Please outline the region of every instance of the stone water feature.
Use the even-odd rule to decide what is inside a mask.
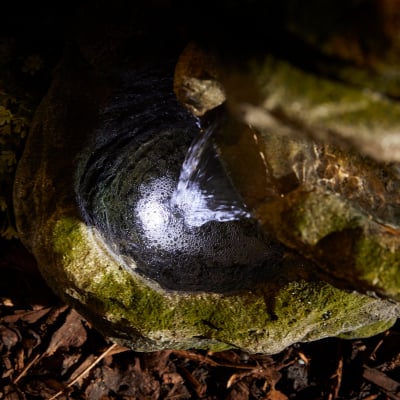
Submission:
[[[84,42],[69,47],[55,74],[54,81],[36,113],[26,147],[18,168],[14,191],[16,217],[21,240],[32,251],[47,282],[63,300],[75,307],[105,335],[138,351],[150,351],[169,348],[205,348],[215,350],[239,348],[252,352],[276,353],[294,342],[310,341],[332,336],[365,337],[381,332],[391,326],[399,315],[398,296],[396,162],[382,169],[378,162],[329,144],[323,145],[289,135],[275,135],[271,126],[257,125],[248,115],[263,115],[259,108],[250,108],[254,113],[240,113],[242,104],[253,104],[236,87],[259,87],[241,84],[254,77],[263,83],[261,71],[250,75],[224,70],[224,62],[195,46],[169,53],[158,49],[150,59],[134,40],[112,52],[100,37],[96,53]],[[171,201],[178,186],[183,163],[193,139],[200,137],[211,126],[216,131],[205,168],[205,188],[221,203],[233,203],[246,211],[231,220],[223,219],[188,223],[184,205],[177,209]],[[268,73],[279,85],[270,87],[278,100],[288,66],[274,61]],[[186,88],[190,81],[190,101],[180,95],[179,88]],[[204,110],[196,116],[190,112],[193,101]],[[190,60],[204,60],[199,69],[192,71]],[[130,58],[122,49],[130,48]]]

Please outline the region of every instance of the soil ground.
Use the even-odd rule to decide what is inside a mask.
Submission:
[[[349,340],[330,338],[310,343],[296,344],[275,355],[250,354],[237,350],[220,352],[168,350],[148,353],[139,353],[115,344],[103,337],[81,316],[73,309],[60,301],[45,284],[36,267],[35,260],[18,241],[0,241],[0,399],[14,400],[21,399],[82,399],[99,400],[118,399],[123,400],[140,399],[236,399],[241,400],[256,399],[282,400],[287,399],[400,400],[400,322],[384,333],[367,339]]]

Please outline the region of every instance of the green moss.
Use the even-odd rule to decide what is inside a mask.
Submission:
[[[400,250],[398,246],[395,242],[396,238],[385,237],[382,233],[380,236],[371,234],[369,237],[364,236],[360,238],[356,245],[354,254],[355,262],[355,268],[362,279],[375,286],[379,289],[383,289],[386,294],[395,298],[400,299]]]
[[[362,222],[362,217],[360,213],[349,205],[346,201],[333,194],[325,193],[321,190],[316,189],[311,192],[294,193],[293,198],[289,198],[290,203],[287,208],[287,216],[284,220],[289,220],[291,224],[289,234],[297,235],[297,238],[303,243],[310,245],[315,245],[323,238],[334,232],[339,232],[348,229],[353,229],[360,226]]]
[[[371,302],[371,298],[355,293],[348,293],[332,286],[325,282],[317,282],[297,281],[291,283],[282,289],[277,298],[276,315],[282,319],[283,326],[286,326],[289,318],[293,319],[289,323],[293,325],[301,321],[307,321],[308,324],[314,325],[321,330],[326,330],[331,323],[338,320],[347,321],[348,315],[352,315],[355,319],[358,311]]]
[[[301,107],[309,107],[323,104],[328,102],[333,104],[338,101],[353,102],[359,100],[362,96],[359,91],[351,88],[343,84],[326,79],[314,74],[309,73],[294,66],[284,61],[268,57],[261,63],[252,63],[251,75],[257,77],[257,85],[262,91],[264,97],[272,93],[284,102],[286,100],[303,99]],[[291,105],[287,104],[288,108]]]
[[[383,332],[392,327],[396,322],[398,318],[393,318],[386,321],[379,321],[362,327],[358,329],[353,330],[349,332],[345,332],[337,336],[343,339],[353,339],[368,338]]]
[[[265,329],[271,319],[271,317],[266,307],[263,297],[258,294],[246,293],[240,295],[232,296],[220,296],[211,294],[199,296],[193,296],[180,302],[180,308],[178,319],[184,321],[185,326],[195,326],[201,334],[207,337],[217,339],[224,342],[232,342],[247,339],[250,329]]]
[[[82,235],[80,227],[81,223],[80,221],[74,218],[69,217],[65,217],[57,221],[54,227],[53,234],[53,248],[55,252],[64,255],[70,252],[71,248],[73,248],[75,244],[79,244],[82,240]]]
[[[82,222],[74,218],[66,217],[58,220],[54,226],[53,235],[53,249],[55,253],[61,257],[64,264],[73,265],[77,253],[85,250],[85,237],[82,228]]]
[[[342,277],[346,276],[351,280],[358,279],[365,282],[371,287],[376,287],[378,291],[394,298],[400,299],[400,251],[398,243],[398,237],[378,229],[376,224],[351,206],[344,200],[337,196],[321,192],[317,189],[312,192],[301,194],[301,198],[297,197],[287,210],[284,220],[291,223],[285,226],[283,235],[293,242],[292,236],[298,246],[307,245],[307,251],[322,262],[334,263],[337,274]],[[348,238],[346,243],[354,243],[348,249],[348,265],[352,265],[351,270],[345,270],[343,257],[333,257],[328,253],[330,249],[319,246],[330,235],[335,234],[339,235],[343,232],[347,232]],[[335,241],[339,242],[339,236],[335,236]]]
[[[146,329],[146,323],[160,329],[165,328],[166,318],[162,317],[164,310],[161,295],[143,285],[138,285],[132,274],[122,267],[117,268],[113,259],[106,252],[102,253],[92,236],[85,225],[77,219],[66,217],[60,219],[55,225],[53,232],[53,244],[54,252],[60,256],[64,270],[86,294],[86,300],[93,302],[93,306],[101,313],[124,317],[135,316],[137,324]]]
[[[134,291],[132,292],[131,305],[132,309],[128,310],[126,315],[130,317],[130,321],[133,321],[135,326],[146,332],[174,329],[174,322],[175,308],[173,302],[165,298],[158,292],[150,288],[143,285],[139,285],[135,284]]]

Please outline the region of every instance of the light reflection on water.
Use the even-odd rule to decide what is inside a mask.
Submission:
[[[143,243],[149,251],[162,251],[165,256],[180,254],[190,257],[200,258],[215,265],[258,265],[264,261],[269,251],[269,246],[256,231],[252,230],[250,226],[246,228],[238,221],[223,222],[212,220],[197,226],[189,225],[187,221],[187,217],[182,210],[171,205],[171,198],[176,188],[176,180],[171,177],[159,177],[139,187],[139,199],[134,208],[134,213],[138,225],[143,232]],[[246,221],[251,224],[250,220]]]

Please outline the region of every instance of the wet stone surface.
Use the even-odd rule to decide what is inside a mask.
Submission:
[[[210,221],[199,226],[191,226],[185,219],[184,211],[171,205],[171,198],[177,187],[182,165],[190,144],[199,132],[196,122],[177,102],[170,90],[173,81],[158,75],[161,71],[139,73],[125,74],[122,86],[101,114],[101,127],[95,131],[94,138],[82,152],[76,178],[76,192],[84,220],[98,230],[112,250],[124,260],[126,267],[154,280],[166,289],[192,291],[226,292],[253,288],[267,279],[278,266],[284,248],[263,233],[255,220],[245,218],[229,222]],[[221,167],[214,162],[213,169],[208,175],[222,174]],[[191,207],[195,200],[192,196],[183,206]],[[158,90],[154,91],[151,86],[156,79],[158,83]]]

